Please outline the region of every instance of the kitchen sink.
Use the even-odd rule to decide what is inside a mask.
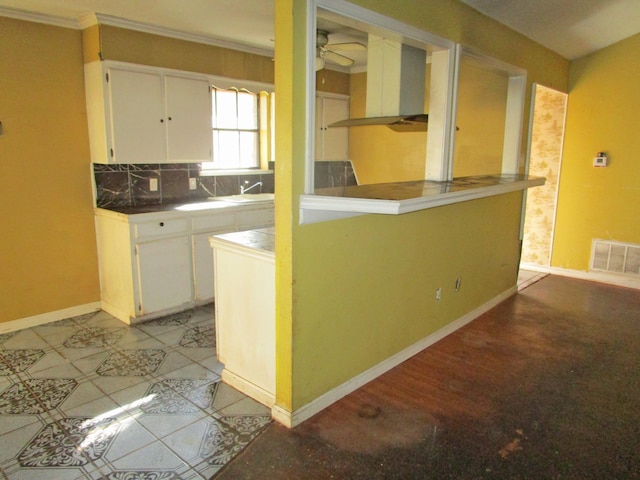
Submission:
[[[274,200],[274,193],[247,193],[245,194],[239,194],[235,195],[214,197],[209,197],[213,200],[216,200],[229,202],[234,203],[248,203],[265,202],[269,202]]]

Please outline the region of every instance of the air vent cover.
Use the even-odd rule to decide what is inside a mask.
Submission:
[[[640,275],[640,245],[600,240],[593,240],[591,260],[591,270],[602,271],[613,273],[636,276]]]

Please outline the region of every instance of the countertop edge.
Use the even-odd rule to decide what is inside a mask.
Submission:
[[[303,219],[305,210],[318,212],[322,211],[327,212],[326,218],[322,215],[313,215],[314,221],[330,220],[336,218],[344,218],[345,213],[358,214],[365,214],[369,213],[395,215],[407,213],[487,197],[526,189],[544,184],[546,180],[544,177],[530,177],[509,181],[497,182],[491,185],[481,186],[476,185],[472,188],[420,197],[398,200],[317,195],[313,194],[304,194],[300,196],[300,207]]]

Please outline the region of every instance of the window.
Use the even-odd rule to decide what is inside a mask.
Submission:
[[[267,168],[268,161],[272,159],[273,133],[273,94],[266,92],[254,93],[246,89],[232,88],[220,88],[213,86],[212,91],[212,127],[213,143],[212,162],[202,163],[202,171],[249,169]]]

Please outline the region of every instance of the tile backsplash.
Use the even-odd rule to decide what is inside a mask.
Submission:
[[[93,164],[96,192],[96,206],[104,208],[176,203],[203,200],[209,197],[240,194],[240,185],[247,181],[251,185],[261,181],[262,185],[251,190],[255,193],[265,192],[274,193],[274,172],[239,175],[229,175],[207,176],[201,175],[201,167],[199,163],[180,163],[178,164],[117,164],[113,165]],[[150,191],[150,179],[157,179],[158,187],[156,191]],[[190,179],[195,179],[197,189],[189,190]]]
[[[209,197],[239,194],[241,185],[246,181],[251,185],[262,181],[262,185],[250,190],[254,193],[274,193],[274,163],[269,164],[272,173],[206,176],[201,174],[201,165],[197,163],[177,163],[175,164],[117,164],[111,165],[93,164],[93,168],[96,190],[96,206],[103,208],[116,208],[149,205],[177,203],[203,200]],[[315,188],[356,185],[355,175],[350,161],[325,161],[315,163]],[[157,190],[152,192],[150,188],[150,179],[157,179]],[[189,190],[190,179],[195,179],[197,189]]]
[[[315,169],[314,174],[314,178],[315,188],[337,187],[357,185],[356,177],[354,171],[351,161],[315,161],[314,164]]]

